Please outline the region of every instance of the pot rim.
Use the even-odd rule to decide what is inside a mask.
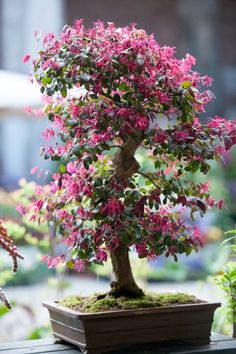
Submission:
[[[134,315],[153,314],[159,313],[178,312],[184,311],[185,312],[190,311],[188,312],[195,311],[203,311],[217,308],[221,306],[221,302],[207,302],[202,299],[200,303],[182,304],[176,304],[168,306],[158,307],[143,308],[137,309],[117,310],[113,310],[97,312],[80,312],[69,308],[59,304],[59,300],[53,301],[45,301],[41,304],[49,310],[53,310],[60,313],[67,312],[71,317],[84,318],[91,318],[97,317],[95,318],[102,317],[121,317],[126,316],[130,314]]]

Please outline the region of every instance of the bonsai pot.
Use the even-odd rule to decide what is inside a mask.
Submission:
[[[193,304],[170,306],[155,308],[145,308],[133,310],[108,311],[96,313],[81,313],[65,307],[55,302],[44,302],[43,304],[49,311],[53,332],[55,337],[76,345],[84,352],[88,354],[101,353],[111,350],[131,346],[135,344],[154,343],[177,340],[201,344],[207,344],[210,340],[212,322],[215,309],[220,307],[220,303],[210,303],[204,302]]]

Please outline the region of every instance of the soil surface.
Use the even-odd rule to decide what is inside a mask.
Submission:
[[[99,294],[95,294],[91,296],[85,297],[77,296],[75,295],[66,297],[59,302],[59,304],[77,311],[90,313],[108,311],[112,311],[134,309],[146,308],[161,307],[187,304],[200,303],[204,301],[198,299],[194,296],[183,293],[147,293],[142,296],[136,299],[123,297],[116,298],[111,296],[108,296],[104,298],[99,298],[102,296]]]

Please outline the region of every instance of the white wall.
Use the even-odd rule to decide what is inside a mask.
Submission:
[[[32,64],[23,64],[22,57],[29,52],[34,58],[42,44],[37,42],[34,36],[35,30],[41,30],[44,35],[48,32],[52,32],[58,35],[63,27],[63,0],[2,0],[1,15],[1,24],[2,48],[0,48],[2,55],[2,68],[8,70],[16,72],[27,73],[32,69]],[[9,185],[16,185],[17,180],[22,176],[30,178],[30,168],[36,165],[46,166],[45,162],[39,157],[39,150],[42,143],[41,134],[43,127],[47,124],[46,120],[41,120],[32,117],[32,119],[13,116],[9,116],[0,120],[0,184]]]

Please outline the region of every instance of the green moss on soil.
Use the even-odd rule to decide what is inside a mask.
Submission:
[[[142,296],[136,299],[132,299],[124,297],[115,298],[111,296],[108,296],[102,299],[97,299],[99,294],[95,294],[89,297],[71,296],[66,297],[58,303],[62,305],[80,312],[86,312],[90,313],[106,311],[110,311],[145,308],[158,307],[171,306],[176,305],[197,303],[201,302],[195,296],[182,293],[147,293]]]

